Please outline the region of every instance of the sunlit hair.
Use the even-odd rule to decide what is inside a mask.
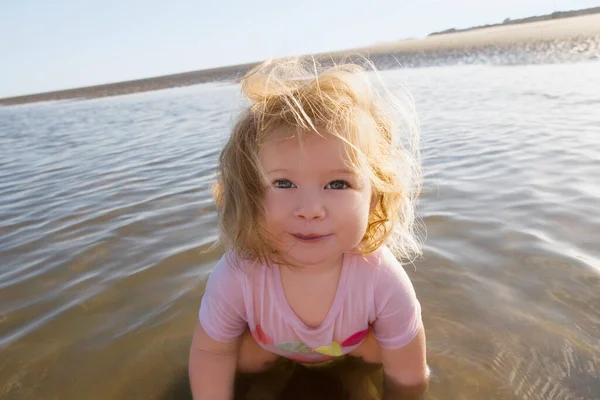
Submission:
[[[218,211],[221,243],[246,258],[269,263],[276,258],[275,241],[261,227],[261,220],[264,215],[264,193],[269,184],[259,162],[259,150],[275,133],[283,131],[293,132],[301,144],[305,135],[333,135],[345,143],[347,167],[359,174],[366,174],[371,183],[377,202],[368,219],[368,225],[358,251],[367,254],[386,244],[399,258],[412,260],[421,253],[415,214],[415,204],[420,191],[421,175],[419,155],[419,124],[412,99],[405,89],[396,87],[394,96],[386,89],[372,63],[362,58],[357,62],[336,64],[330,61],[327,67],[318,65],[314,59],[294,59],[270,60],[252,69],[241,81],[242,93],[251,104],[241,114],[219,158],[218,175],[214,193]]]

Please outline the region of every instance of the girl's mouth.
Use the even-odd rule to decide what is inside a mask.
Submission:
[[[321,240],[330,236],[330,235],[309,234],[292,234],[293,237],[302,242],[316,242]]]

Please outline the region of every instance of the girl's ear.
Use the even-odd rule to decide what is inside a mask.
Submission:
[[[370,206],[370,211],[372,212],[376,207],[380,201],[381,197],[381,195],[377,194],[374,193],[372,196]]]

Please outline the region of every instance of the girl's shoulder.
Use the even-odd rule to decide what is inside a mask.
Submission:
[[[381,246],[380,248],[366,255],[354,255],[353,266],[355,278],[364,282],[371,282],[376,288],[391,287],[402,287],[411,286],[409,278],[402,265],[392,252],[387,246]]]
[[[389,248],[385,245],[368,254],[364,255],[353,254],[354,263],[357,268],[373,274],[379,274],[384,273],[387,271],[394,271],[398,269],[402,269],[401,263],[397,259]]]
[[[210,277],[214,280],[215,279],[231,280],[241,282],[249,278],[258,271],[264,269],[263,265],[254,261],[243,258],[236,252],[232,250],[227,250],[221,257],[215,265],[213,269],[210,273]]]

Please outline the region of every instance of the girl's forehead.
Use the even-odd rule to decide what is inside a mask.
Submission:
[[[354,175],[358,177],[366,177],[369,173],[349,156],[346,144],[340,139],[332,135],[321,136],[313,132],[300,137],[274,138],[264,143],[259,154],[260,163],[265,173],[279,172],[302,173],[320,175],[324,175],[344,173]]]
[[[295,130],[291,128],[282,128],[284,129],[274,131],[267,136],[263,144],[270,144],[271,147],[299,148],[303,149],[308,148],[314,149],[324,147],[332,151],[339,151],[342,155],[350,147],[356,146],[356,143],[352,143],[352,139],[343,133],[331,132],[319,127],[316,131],[312,130]]]
[[[344,143],[340,139],[333,136],[321,136],[315,133],[310,133],[299,136],[271,138],[261,146],[259,155],[262,161],[293,163],[305,160],[309,162],[326,163],[340,163],[347,159]]]
[[[283,127],[271,131],[265,135],[263,140],[259,147],[261,150],[266,147],[270,149],[277,148],[281,150],[284,149],[294,151],[298,148],[302,150],[308,148],[314,149],[324,147],[328,150],[340,152],[340,155],[344,156],[345,150],[349,144],[347,139],[342,139],[342,135],[335,134],[320,128],[315,131],[300,130],[290,127]]]

